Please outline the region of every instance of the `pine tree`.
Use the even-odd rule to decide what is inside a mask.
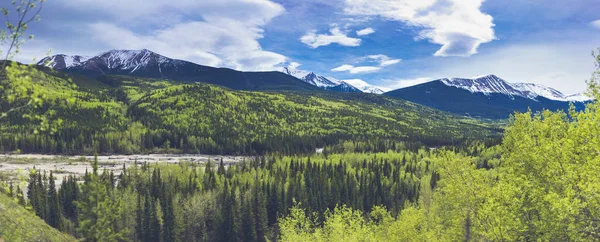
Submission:
[[[55,184],[55,180],[52,172],[50,172],[48,189],[47,194],[48,198],[47,199],[48,214],[46,220],[47,223],[51,226],[55,228],[59,229],[61,218],[60,220],[61,215],[57,192],[56,189]]]
[[[221,158],[220,161],[217,173],[219,175],[225,175],[226,171],[224,164],[223,158]]]
[[[242,237],[242,241],[248,241],[252,242],[256,241],[257,237],[255,219],[254,213],[254,209],[252,206],[252,201],[248,201],[248,198],[245,198],[245,196],[241,196],[240,208],[242,214],[241,215]]]
[[[266,207],[266,198],[262,190],[260,182],[257,175],[254,182],[253,203],[250,209],[254,209],[254,220],[257,241],[265,241],[268,227],[268,219]]]
[[[92,163],[93,173],[89,174],[85,182],[82,187],[82,198],[75,202],[77,209],[79,223],[78,232],[82,234],[88,241],[117,241],[124,240],[129,232],[126,228],[119,231],[115,230],[115,225],[119,219],[122,212],[121,202],[108,190],[107,183],[100,180],[98,174],[98,168],[97,157]]]
[[[146,211],[142,208],[141,197],[141,196],[138,192],[137,197],[136,218],[136,224],[135,229],[137,240],[135,241],[143,241],[145,235],[144,224],[144,211]]]

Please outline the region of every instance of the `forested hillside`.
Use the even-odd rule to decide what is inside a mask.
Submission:
[[[2,121],[0,129],[0,151],[7,152],[79,154],[110,153],[175,152],[225,154],[263,154],[267,152],[297,153],[314,152],[315,148],[338,144],[344,140],[379,142],[384,141],[405,142],[413,146],[424,145],[435,146],[461,143],[467,140],[494,138],[501,132],[499,125],[453,115],[404,101],[371,94],[356,93],[298,92],[261,92],[235,91],[205,84],[184,84],[175,82],[128,77],[110,76],[94,79],[78,76],[71,76],[45,69],[34,74],[44,82],[36,83],[47,101],[39,107],[18,110]],[[46,118],[40,130],[38,120],[31,121],[33,117],[42,115]],[[0,104],[9,107],[6,101]]]
[[[366,144],[348,142],[335,149],[336,154],[301,156],[268,156],[258,157],[227,167],[222,163],[138,164],[127,169],[120,176],[98,170],[97,162],[92,163],[93,169],[81,178],[71,176],[64,179],[58,191],[52,173],[32,171],[28,181],[29,201],[33,212],[56,228],[93,241],[267,241],[413,241],[592,241],[600,239],[598,216],[600,198],[597,192],[600,155],[600,126],[597,102],[582,112],[552,112],[519,114],[512,118],[501,145],[491,146],[474,143],[468,146],[408,151],[403,147],[386,145],[387,153],[358,152]]]
[[[10,197],[0,193],[0,241],[53,241],[58,242],[77,241],[75,238],[65,233],[63,233],[45,223],[45,221],[41,219],[34,214],[27,210],[21,205],[25,203],[24,197]],[[17,203],[20,200],[22,204]],[[11,196],[17,193],[12,193]]]

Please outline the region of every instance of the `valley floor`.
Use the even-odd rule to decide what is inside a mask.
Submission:
[[[0,154],[0,175],[3,174],[10,179],[17,179],[19,174],[26,176],[29,174],[29,169],[35,168],[39,170],[48,172],[52,171],[55,177],[60,181],[64,177],[72,174],[77,176],[85,174],[86,170],[91,171],[92,169],[90,163],[94,158],[94,156],[77,156],[55,155],[29,154]],[[113,171],[116,175],[120,175],[123,169],[123,166],[128,167],[135,164],[152,163],[169,163],[190,162],[202,164],[210,161],[216,164],[222,160],[225,165],[229,165],[242,161],[249,157],[243,156],[230,156],[214,155],[192,154],[150,154],[146,155],[113,155],[97,156],[100,170],[105,169],[109,171]]]

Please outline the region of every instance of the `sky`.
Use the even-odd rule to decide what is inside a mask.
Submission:
[[[28,63],[43,57],[48,53],[93,56],[112,49],[148,49],[168,57],[186,60],[204,65],[224,67],[247,71],[279,70],[283,67],[309,71],[343,80],[356,85],[367,83],[391,90],[446,77],[471,77],[479,75],[494,74],[510,82],[531,82],[555,88],[567,94],[582,92],[587,88],[585,82],[595,69],[592,51],[600,47],[600,4],[595,0],[202,0],[46,0],[40,13],[41,21],[30,24],[28,33],[35,35],[35,39],[24,44],[16,60]]]

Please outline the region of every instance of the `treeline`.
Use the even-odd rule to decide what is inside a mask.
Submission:
[[[0,122],[0,152],[48,153],[55,154],[125,154],[158,152],[254,155],[275,152],[286,154],[312,153],[317,148],[338,145],[340,141],[351,140],[365,142],[401,142],[413,146],[430,146],[457,145],[468,141],[497,136],[502,131],[498,125],[452,115],[407,102],[380,96],[361,94],[295,93],[270,93],[233,91],[205,84],[183,85],[171,82],[123,77],[109,77],[118,80],[107,85],[94,80],[76,81],[77,86],[59,76],[44,74],[43,78],[51,81],[40,82],[48,98],[40,108],[18,110]],[[54,129],[40,130],[38,121],[33,122],[27,117],[44,114]],[[66,99],[71,102],[52,101]],[[0,106],[9,104],[0,101]]]
[[[414,153],[409,151],[371,154],[333,154],[328,156],[298,157],[260,157],[227,167],[223,163],[202,165],[191,163],[149,165],[141,164],[125,169],[121,175],[98,171],[97,162],[92,165],[93,169],[82,177],[83,183],[79,184],[78,178],[67,176],[58,190],[52,176],[33,171],[29,179],[28,192],[29,201],[24,201],[38,215],[54,227],[90,241],[263,241],[276,239],[278,235],[278,220],[289,213],[291,207],[298,206],[319,215],[316,221],[324,222],[326,212],[342,204],[361,211],[371,211],[374,206],[384,206],[397,215],[407,204],[416,202],[421,184],[421,176],[438,177],[429,159],[436,156],[437,151],[420,150]],[[436,180],[431,180],[429,186],[436,187]]]

